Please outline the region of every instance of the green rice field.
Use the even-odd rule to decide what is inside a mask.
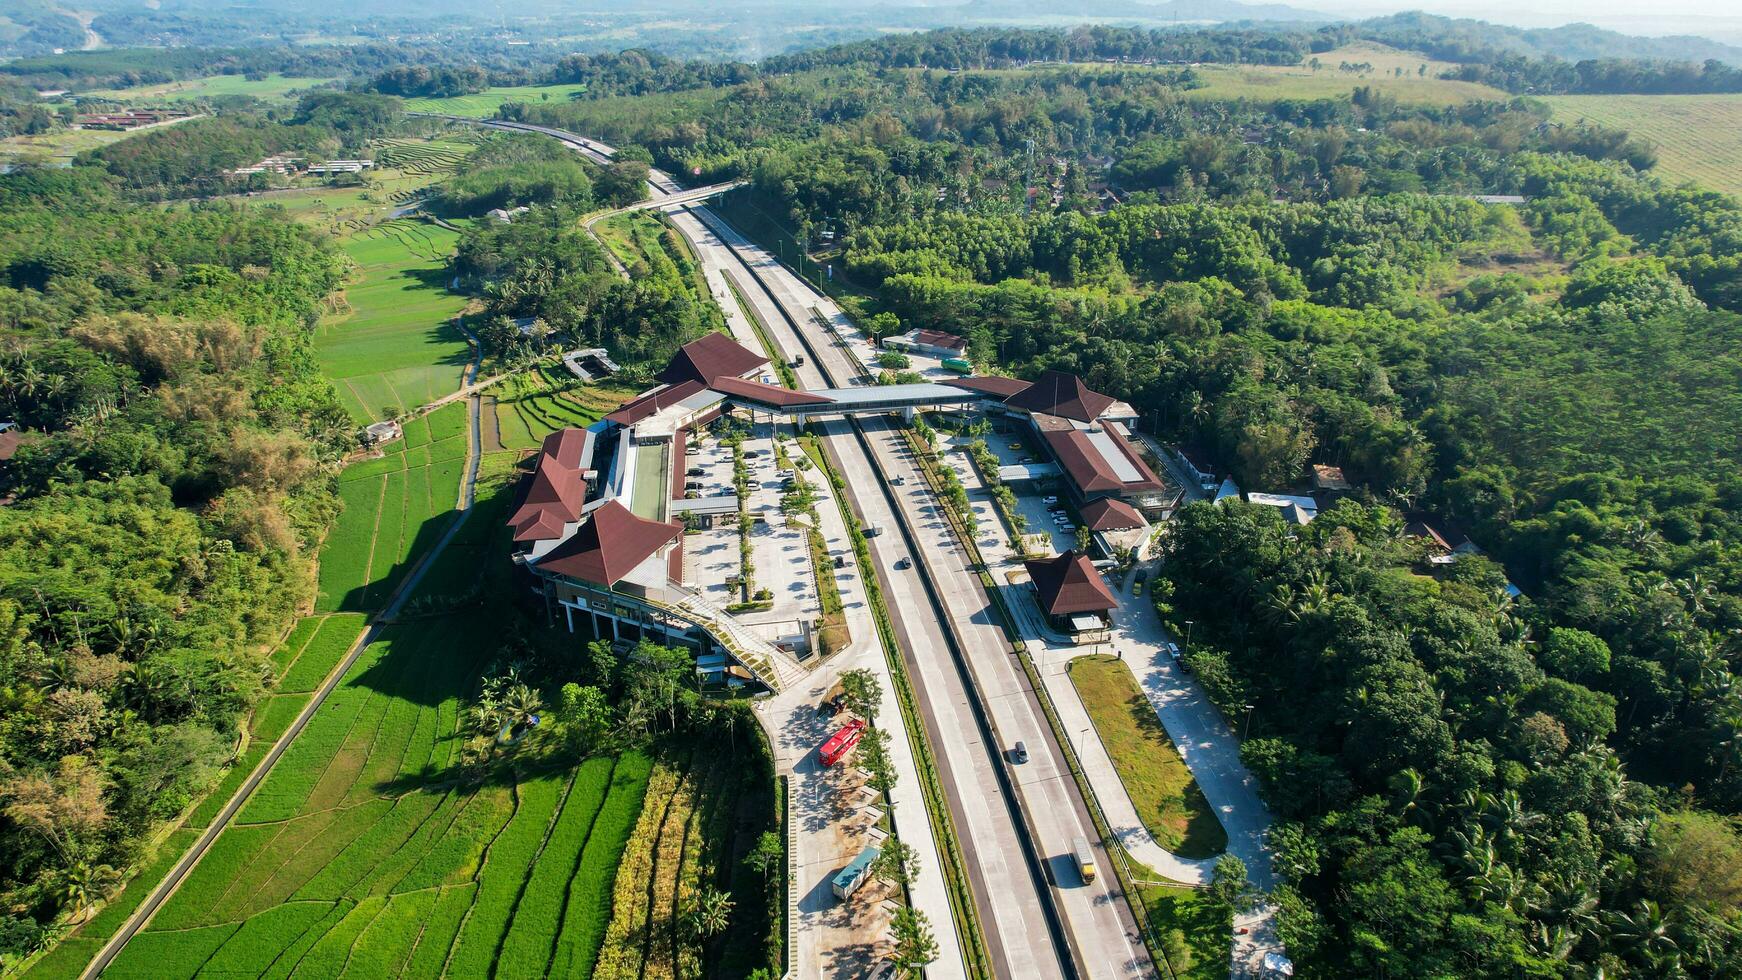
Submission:
[[[499,385],[486,405],[494,409],[493,418],[486,419],[483,439],[486,449],[522,450],[536,448],[550,432],[567,427],[585,427],[613,411],[637,392],[609,382],[581,386],[560,364],[547,366],[515,376]]]
[[[334,381],[342,402],[360,424],[399,415],[457,389],[471,354],[463,335],[452,322],[465,305],[465,298],[448,290],[448,259],[459,236],[455,233],[421,221],[395,220],[362,231],[345,244],[345,250],[356,263],[361,279],[344,290],[348,311],[325,319],[319,327],[316,343],[323,370]]]
[[[406,100],[405,107],[407,111],[437,113],[474,118],[486,118],[494,116],[499,106],[506,102],[566,102],[586,91],[586,84],[558,84],[539,86],[494,87],[478,93],[442,98],[414,98]]]
[[[273,73],[254,81],[241,74],[224,74],[131,88],[80,92],[81,96],[110,99],[126,102],[200,101],[223,96],[245,96],[267,101],[286,100],[307,90],[333,82],[339,79],[294,77]]]
[[[740,976],[763,964],[774,927],[756,896],[762,884],[740,859],[773,816],[773,789],[765,753],[752,738],[692,754],[690,745],[591,758],[569,768],[503,768],[481,783],[455,779],[465,702],[501,644],[499,621],[469,610],[391,626],[369,647],[199,865],[104,975],[113,978],[298,978],[620,976]],[[442,555],[424,586],[479,578],[482,554],[503,547],[504,482]],[[705,945],[679,941],[679,929],[705,887],[737,894],[732,928]],[[338,616],[293,633],[304,649],[287,658],[292,674]]]
[[[384,445],[384,456],[351,465],[341,474],[340,495],[344,508],[322,548],[316,609],[323,611],[374,611],[384,604],[402,575],[444,533],[457,501],[467,453],[467,409],[464,402],[455,402],[427,415],[405,422],[403,439]]]

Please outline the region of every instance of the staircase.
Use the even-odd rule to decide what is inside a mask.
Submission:
[[[702,627],[757,679],[776,692],[803,679],[808,672],[793,657],[746,628],[721,606],[694,590],[674,583],[669,585],[660,596],[646,595],[649,602]]]

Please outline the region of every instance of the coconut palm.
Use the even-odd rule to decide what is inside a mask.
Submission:
[[[90,906],[106,895],[119,879],[119,873],[111,866],[104,864],[93,865],[80,859],[61,872],[55,884],[55,892],[65,905],[70,906],[74,911],[74,918],[79,920]]]

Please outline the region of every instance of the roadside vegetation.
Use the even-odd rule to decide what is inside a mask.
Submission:
[[[1225,832],[1156,715],[1155,708],[1137,686],[1125,662],[1116,656],[1097,655],[1074,658],[1069,665],[1070,679],[1080,695],[1102,744],[1107,748],[1121,779],[1148,831],[1162,847],[1184,858],[1205,858],[1220,853],[1226,845]]]

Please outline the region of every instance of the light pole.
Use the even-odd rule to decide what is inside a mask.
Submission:
[[[1186,652],[1189,653],[1191,648],[1191,632],[1194,620],[1186,620],[1185,624],[1187,632],[1186,639]]]
[[[1247,731],[1249,727],[1250,719],[1255,706],[1254,704],[1247,704],[1244,706],[1246,713],[1243,722],[1240,739],[1244,741]]]

